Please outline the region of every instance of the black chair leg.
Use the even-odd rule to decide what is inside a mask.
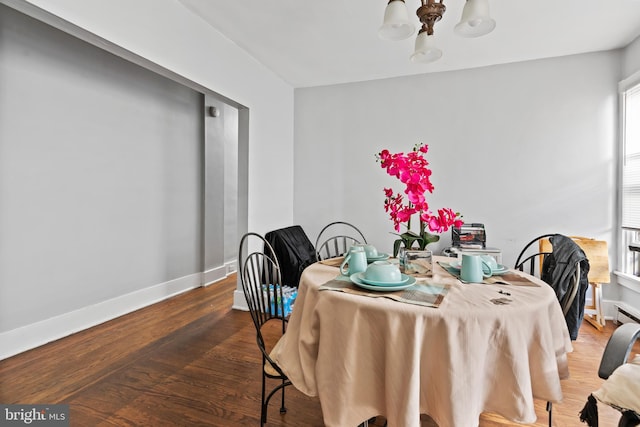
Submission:
[[[267,413],[267,408],[265,400],[266,380],[264,373],[262,376],[262,384],[261,405],[261,427],[266,423]]]
[[[552,402],[547,402],[546,409],[548,411],[549,415],[549,421],[548,426],[551,427],[552,427]]]
[[[284,406],[284,389],[292,383],[288,380],[283,380],[282,384],[279,385],[272,390],[271,391],[264,400],[263,407],[263,412],[262,423],[266,423],[268,407],[268,405],[271,399],[277,392],[282,391],[282,405],[280,411],[281,414],[285,414],[287,410]]]
[[[285,385],[285,380],[282,380],[282,399],[281,403],[280,414],[284,414],[288,411],[287,410],[285,406]]]

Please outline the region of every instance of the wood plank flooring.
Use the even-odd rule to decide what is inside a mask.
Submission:
[[[0,403],[48,404],[65,403],[70,405],[71,426],[259,426],[260,400],[260,358],[249,313],[231,310],[233,294],[236,284],[235,275],[211,286],[194,290],[95,327],[0,362]],[[597,377],[597,369],[604,346],[614,327],[610,321],[602,333],[584,322],[569,361],[571,378],[563,381],[564,402],[554,405],[554,426],[586,426],[578,421],[578,413],[590,392],[597,389],[602,380]],[[323,426],[319,401],[288,387],[286,399],[288,414],[279,415],[277,398],[270,404],[268,426]],[[617,426],[618,412],[599,404],[601,427]],[[482,414],[480,427],[517,425],[496,415]],[[536,403],[538,421],[535,426],[547,426],[545,402]],[[436,423],[424,415],[422,426],[436,427]],[[379,416],[372,425],[382,426],[385,419]]]

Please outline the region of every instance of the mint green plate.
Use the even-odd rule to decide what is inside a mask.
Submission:
[[[377,261],[382,261],[386,260],[390,258],[390,255],[385,253],[379,253],[378,256],[372,257],[367,257],[367,260],[369,263]]]
[[[501,264],[498,264],[498,269],[492,271],[492,275],[502,275],[508,272],[509,268]],[[456,261],[449,262],[449,266],[454,269],[456,270],[460,270],[461,268],[461,262],[458,260],[454,260]]]
[[[369,285],[376,286],[399,286],[407,283],[412,277],[405,274],[401,274],[401,280],[398,282],[385,282],[372,280],[365,277],[365,273],[359,273],[358,279],[362,282]]]
[[[394,284],[374,285],[366,283],[362,280],[362,273],[356,273],[350,276],[350,278],[353,283],[360,287],[368,290],[385,292],[402,290],[414,285],[416,282],[416,278],[409,276],[403,274],[403,281]],[[406,276],[409,279],[405,279]]]

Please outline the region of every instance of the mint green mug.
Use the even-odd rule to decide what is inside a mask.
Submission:
[[[490,265],[478,255],[470,255],[462,254],[462,260],[460,277],[462,281],[476,283],[482,282],[484,278],[492,277],[492,270]],[[490,273],[485,273],[486,270]]]
[[[498,271],[499,269],[498,263],[494,257],[490,255],[480,255],[481,258],[486,264],[489,268],[489,271],[492,273]],[[483,269],[485,269],[486,265],[483,265]]]
[[[353,274],[366,271],[367,267],[367,257],[364,248],[356,246],[352,246],[346,255],[343,261],[340,266],[340,270],[341,274],[349,276]]]

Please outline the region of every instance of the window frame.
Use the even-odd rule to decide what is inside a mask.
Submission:
[[[622,225],[623,195],[623,177],[625,161],[626,133],[626,94],[631,91],[640,88],[640,70],[627,78],[619,82],[618,87],[619,112],[618,163],[618,172],[617,177],[618,181],[617,190],[617,223],[616,232],[618,243],[618,259],[615,273],[618,279],[618,283],[637,292],[640,292],[640,277],[635,275],[633,271],[634,265],[634,259],[633,254],[628,248],[628,244],[631,240],[640,242],[640,230],[635,231],[636,237],[629,236],[634,232],[623,229]],[[640,251],[634,255],[637,257],[636,266],[640,263]]]

